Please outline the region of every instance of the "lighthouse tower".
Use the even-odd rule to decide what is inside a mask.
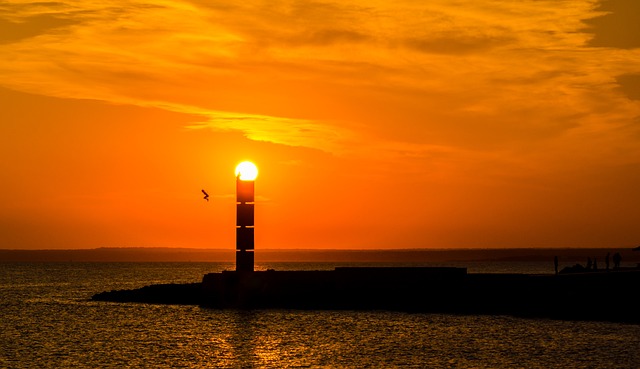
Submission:
[[[247,161],[239,164],[236,170],[236,193],[237,197],[236,204],[237,208],[236,227],[236,272],[254,272],[254,266],[254,196],[255,178],[257,174],[257,170],[254,164]]]

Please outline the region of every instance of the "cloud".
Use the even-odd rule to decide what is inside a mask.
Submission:
[[[4,19],[0,19],[0,44],[5,43],[10,43],[37,36],[41,34],[51,32],[58,28],[61,28],[73,24],[73,21],[48,14],[41,14],[24,19],[19,22],[14,22]]]
[[[630,99],[635,100],[640,100],[640,74],[627,74],[616,77],[616,81],[620,86],[621,91]]]
[[[202,126],[221,131],[238,130],[250,139],[298,147],[309,147],[333,153],[395,157],[404,148],[408,156],[437,147],[471,155],[475,150],[516,152],[539,143],[582,136],[586,132],[612,132],[640,114],[638,107],[616,92],[618,82],[629,98],[635,96],[633,76],[639,73],[637,50],[629,48],[617,53],[589,44],[592,34],[585,32],[585,24],[619,1],[604,3],[604,7],[596,10],[592,1],[561,2],[551,1],[475,1],[385,2],[277,1],[268,3],[219,1],[211,2],[153,0],[110,3],[89,0],[81,2],[34,3],[4,2],[0,11],[6,30],[0,50],[4,58],[0,62],[1,84],[12,89],[69,98],[95,99],[116,103],[151,106],[204,117]],[[594,25],[596,36],[613,27],[607,23]],[[628,31],[636,26],[622,22]]]
[[[268,142],[292,146],[302,146],[330,152],[337,152],[342,150],[342,143],[348,139],[351,134],[346,130],[340,129],[336,126],[308,120],[268,116],[253,115],[225,112],[202,112],[209,120],[206,122],[189,126],[190,129],[200,129],[207,128],[219,131],[226,131],[235,130],[243,132],[246,137],[252,140]]]
[[[490,50],[497,47],[510,44],[511,39],[507,37],[494,37],[481,35],[464,37],[456,34],[439,35],[428,37],[408,39],[404,42],[407,46],[418,51],[427,53],[450,54],[455,55],[476,53]]]
[[[593,37],[588,43],[589,46],[596,47],[611,47],[625,49],[640,48],[640,2],[632,0],[602,0],[597,10],[602,14],[584,22],[589,26],[586,31],[593,32]]]
[[[369,36],[355,31],[338,29],[318,29],[293,36],[287,39],[292,45],[329,45],[341,43],[357,43],[366,41],[372,38]]]

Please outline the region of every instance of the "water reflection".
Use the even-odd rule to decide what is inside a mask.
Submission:
[[[182,265],[145,264],[141,265],[73,265],[74,269],[67,273],[63,265],[5,265],[0,274],[0,285],[13,286],[0,291],[0,368],[120,368],[124,367],[175,368],[352,368],[356,367],[413,368],[573,368],[580,367],[628,369],[640,367],[640,326],[598,322],[570,322],[483,316],[460,316],[383,312],[268,310],[245,311],[204,309],[196,306],[176,306],[104,303],[87,301],[92,292],[113,288],[127,288],[133,284],[147,284],[149,280],[170,282],[219,270],[219,266],[186,264]]]
[[[217,345],[218,352],[223,352],[224,354],[216,358],[216,366],[221,367],[272,368],[279,367],[300,366],[303,355],[307,350],[300,346],[300,341],[288,334],[287,330],[282,328],[286,326],[292,328],[287,324],[273,324],[275,315],[262,311],[230,311],[223,312],[226,319],[221,331],[211,333],[215,337],[211,340]],[[220,312],[210,310],[208,314],[219,317]],[[287,314],[280,314],[281,318]]]

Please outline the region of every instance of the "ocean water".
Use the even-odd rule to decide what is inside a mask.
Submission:
[[[154,283],[182,283],[199,281],[205,273],[233,269],[233,264],[223,263],[0,263],[0,368],[510,368],[640,368],[640,325],[609,323],[516,318],[505,316],[466,316],[389,312],[265,310],[247,311],[205,309],[200,307],[98,302],[90,301],[92,294],[112,289],[135,288]],[[498,272],[551,273],[553,266],[546,263],[450,263],[445,266],[466,266],[470,272]],[[321,263],[272,263],[257,265],[257,269],[329,270],[341,265],[381,265],[367,263],[355,264]],[[609,296],[606,291],[594,291],[593,296],[585,296],[585,301],[592,299],[631,300],[634,296]]]

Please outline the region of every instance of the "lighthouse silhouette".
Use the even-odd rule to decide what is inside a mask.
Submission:
[[[236,272],[254,272],[254,211],[255,204],[254,203],[255,178],[251,178],[243,179],[242,173],[237,173],[236,178],[236,193],[237,197],[236,202],[237,211],[236,224]]]

